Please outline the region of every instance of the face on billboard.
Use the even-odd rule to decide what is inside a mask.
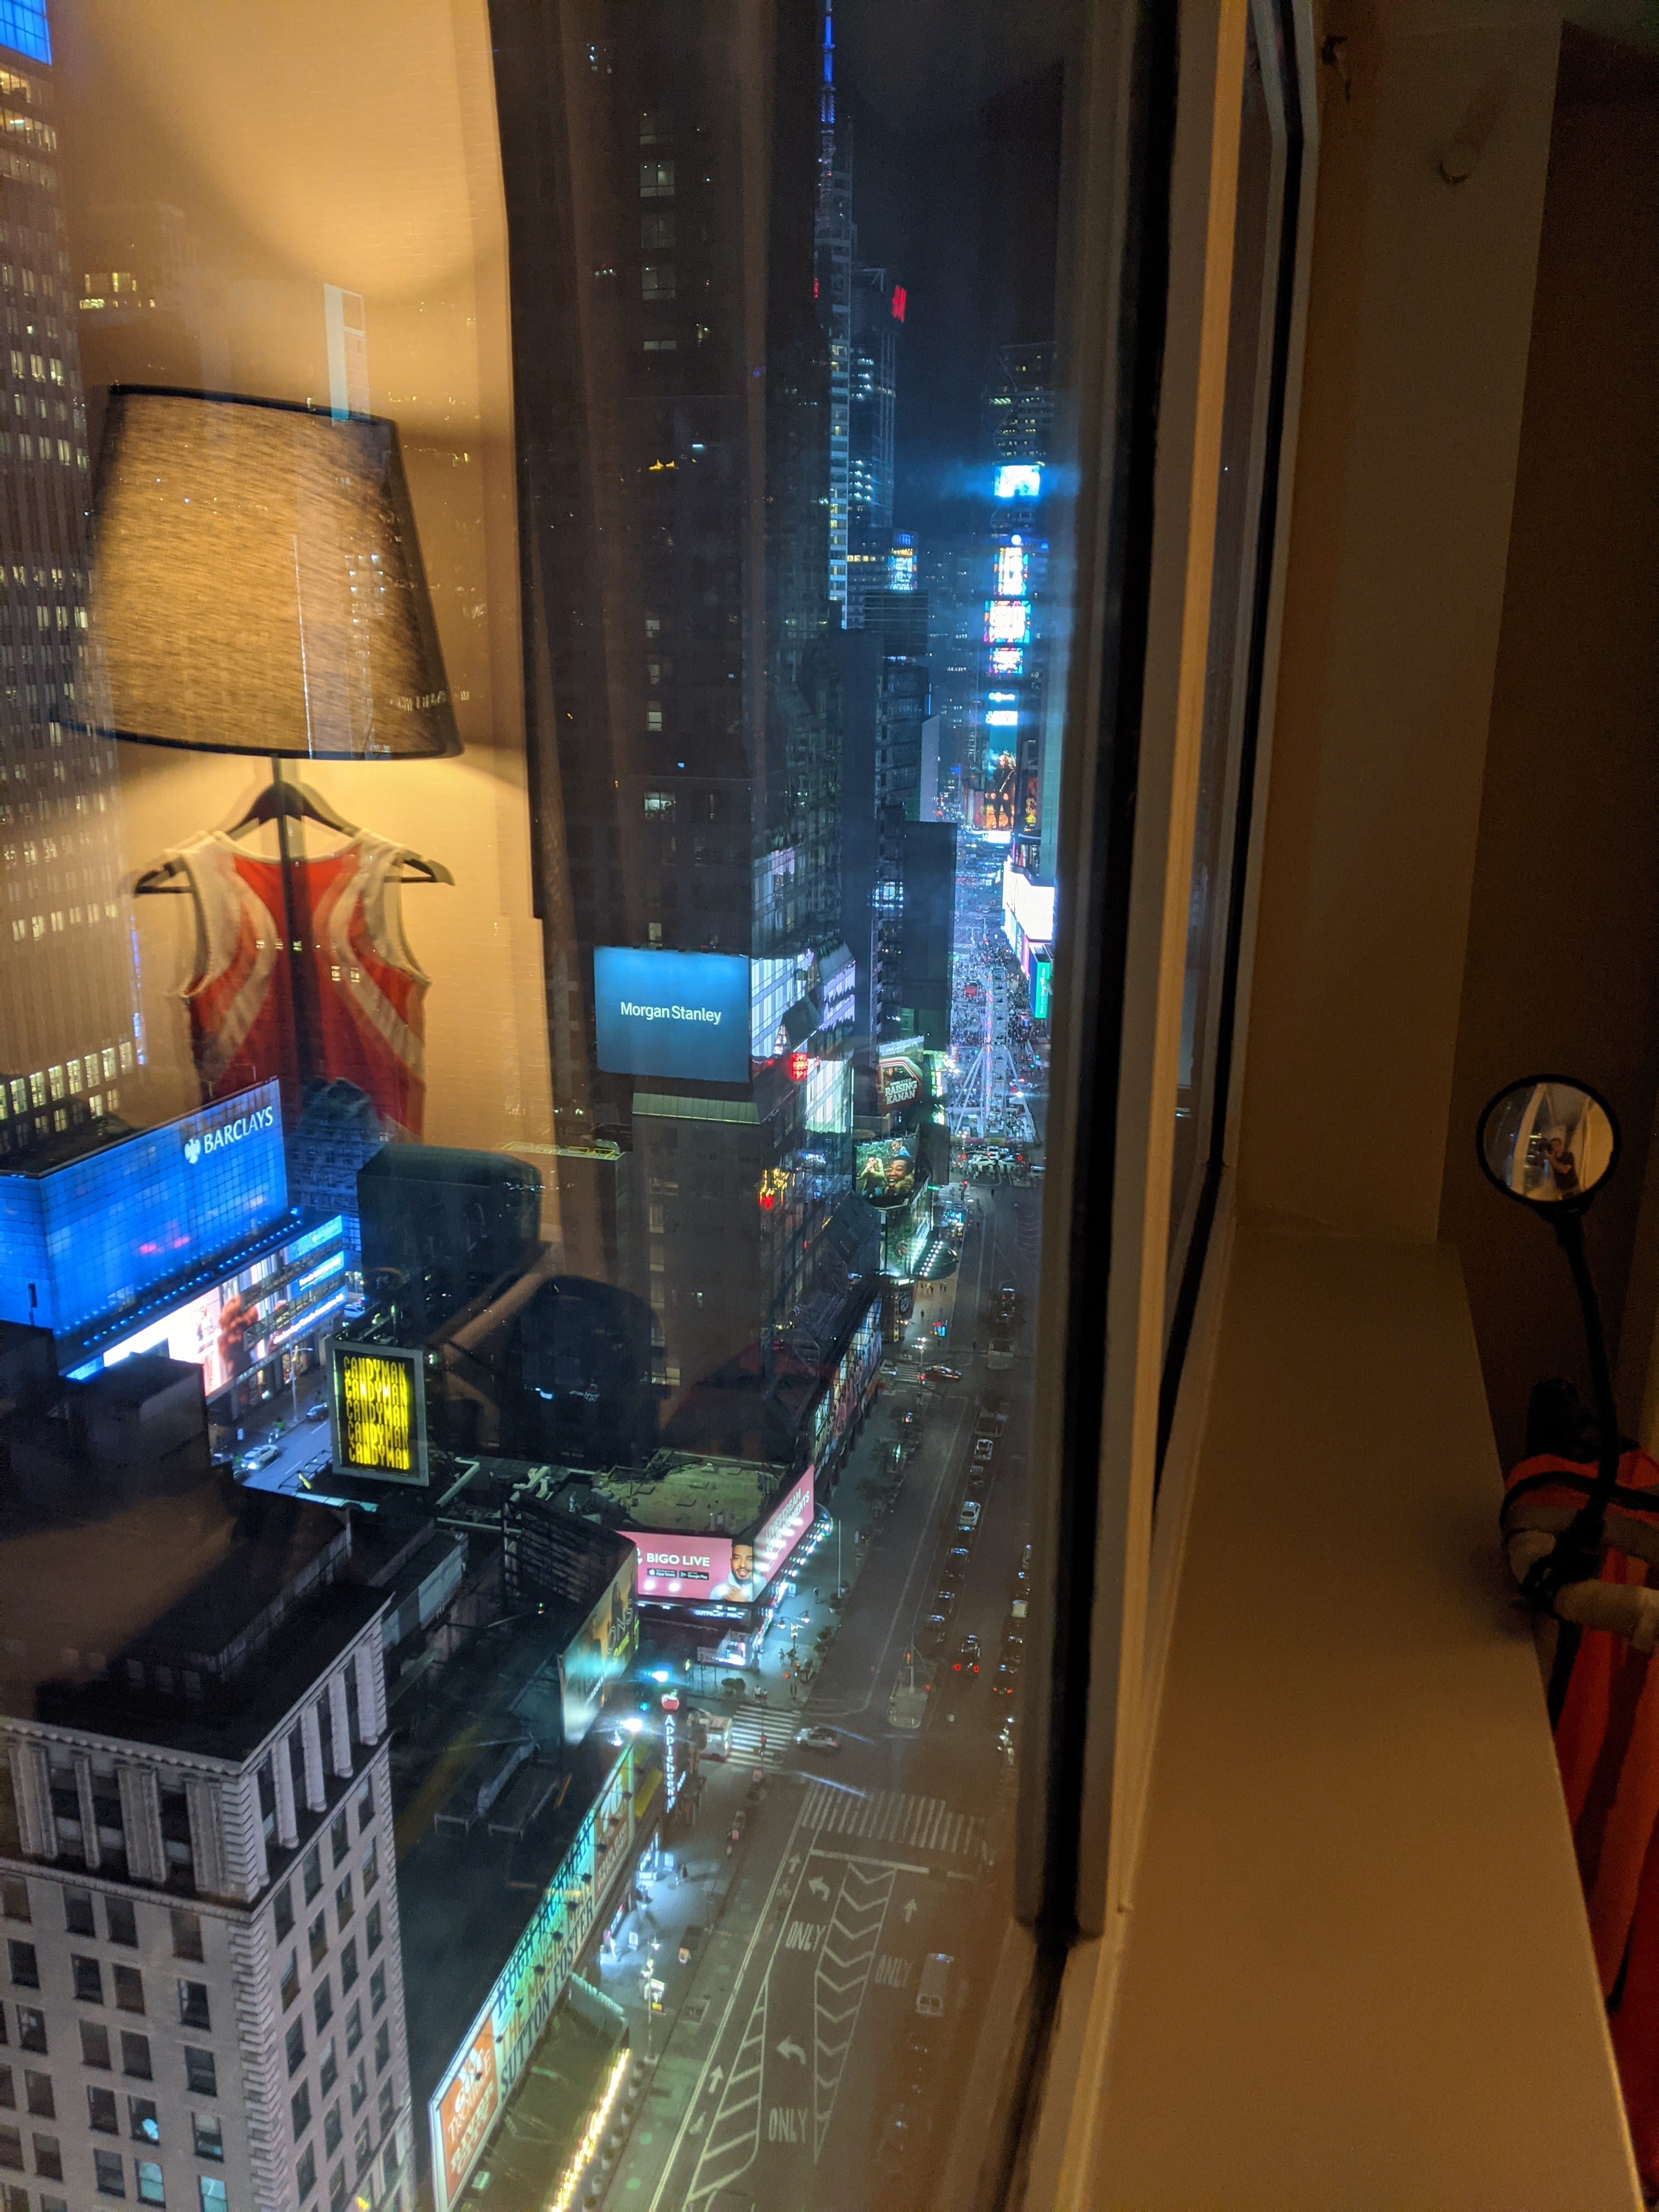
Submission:
[[[750,981],[748,960],[743,957],[683,953],[620,947],[598,947],[593,956],[598,1065],[606,1073],[724,1083],[746,1082],[750,1071]]]
[[[877,1206],[896,1206],[908,1202],[915,1193],[915,1159],[908,1146],[897,1139],[887,1139],[860,1146],[856,1149],[855,1186],[859,1194]]]
[[[731,1595],[732,1545],[730,1537],[623,1530],[639,1553],[637,1595],[647,1598],[720,1599]]]

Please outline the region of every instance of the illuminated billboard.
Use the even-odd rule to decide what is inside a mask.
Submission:
[[[355,1473],[383,1480],[423,1485],[428,1481],[422,1355],[418,1351],[374,1345],[358,1345],[335,1339],[328,1343],[331,1425],[333,1463],[337,1473]]]
[[[567,1747],[582,1741],[597,1719],[608,1684],[625,1671],[635,1643],[636,1624],[633,1603],[637,1566],[636,1554],[627,1554],[581,1626],[558,1659],[563,1737]]]
[[[999,501],[1041,496],[1042,468],[1036,464],[1003,464],[996,469],[994,483],[994,496]]]
[[[629,1529],[622,1532],[639,1552],[637,1595],[641,1598],[724,1600],[734,1595],[732,1587],[732,1538],[688,1534],[674,1532],[644,1532]]]
[[[289,1210],[278,1087],[273,1081],[90,1152],[45,1173],[0,1173],[0,1320],[23,1321],[68,1335],[113,1321],[170,1281],[192,1275],[280,1223]]]
[[[1018,647],[1001,646],[992,650],[988,658],[989,672],[993,676],[1006,677],[1019,676],[1023,672],[1024,653]]]
[[[442,2202],[454,2203],[500,2111],[501,2095],[492,2021],[487,2014],[455,2069],[438,2103],[438,2132],[441,2155]]]
[[[1017,599],[997,599],[988,602],[986,608],[984,635],[987,645],[1021,646],[1029,641],[1030,631],[1030,612],[1028,602]]]
[[[811,1524],[814,1514],[813,1470],[810,1467],[773,1509],[751,1540],[728,1536],[625,1528],[621,1532],[638,1552],[637,1596],[643,1599],[743,1604],[759,1595]]]
[[[1016,537],[1007,544],[999,549],[996,558],[994,590],[998,597],[1006,599],[1022,599],[1026,595],[1027,556],[1021,540]]]
[[[104,1350],[100,1359],[75,1372],[76,1379],[138,1353],[157,1351],[202,1367],[204,1396],[211,1397],[238,1377],[309,1336],[343,1308],[347,1294],[343,1217],[337,1216],[208,1288]]]
[[[593,954],[598,1066],[605,1073],[720,1083],[744,1083],[750,1074],[750,963],[743,957],[599,946]]]
[[[427,2105],[435,2212],[448,2212],[456,2205],[595,1928],[611,1905],[620,1878],[635,1858],[638,1777],[635,1745],[623,1744],[599,1794]]]
[[[859,1194],[878,1207],[891,1207],[908,1203],[914,1195],[915,1182],[915,1158],[909,1145],[899,1139],[889,1139],[855,1146],[854,1186]]]
[[[916,1061],[907,1056],[883,1056],[878,1062],[878,1083],[883,1110],[889,1111],[915,1104],[923,1095],[924,1073]]]

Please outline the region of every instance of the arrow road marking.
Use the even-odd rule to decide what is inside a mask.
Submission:
[[[806,1885],[810,1893],[823,1900],[827,1900],[830,1893],[828,1883],[820,1877],[813,1876]]]
[[[902,1917],[907,1924],[913,1920],[918,1909],[917,1899],[913,1896],[908,1899],[902,1911]]]
[[[818,1954],[814,1980],[815,2090],[814,2163],[820,2160],[892,1893],[896,1875],[890,1867],[870,1866],[851,1859],[846,1864],[830,1922]]]
[[[780,2058],[796,2060],[805,2067],[807,2057],[806,2051],[798,2043],[790,2038],[785,2038],[774,2047]]]

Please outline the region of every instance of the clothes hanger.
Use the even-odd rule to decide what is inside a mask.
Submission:
[[[345,819],[325,799],[299,780],[282,777],[261,787],[245,816],[224,834],[234,841],[282,818],[310,820],[347,838],[362,836],[362,827]],[[171,893],[189,895],[189,884],[180,879],[184,872],[178,860],[170,860],[147,869],[134,880],[135,895]],[[412,852],[406,852],[394,875],[399,882],[454,884],[454,878],[446,866]]]

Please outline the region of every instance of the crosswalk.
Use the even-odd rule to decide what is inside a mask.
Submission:
[[[784,1753],[792,1743],[793,1730],[799,1723],[798,1718],[781,1713],[769,1717],[755,1711],[744,1711],[731,1716],[731,1741],[728,1759],[731,1765],[771,1770],[778,1765]]]
[[[820,1838],[836,1837],[866,1844],[882,1844],[917,1850],[976,1859],[981,1855],[985,1825],[982,1818],[958,1811],[939,1798],[884,1790],[861,1792],[815,1780],[809,1787],[802,1814],[802,1826],[815,1831]]]

